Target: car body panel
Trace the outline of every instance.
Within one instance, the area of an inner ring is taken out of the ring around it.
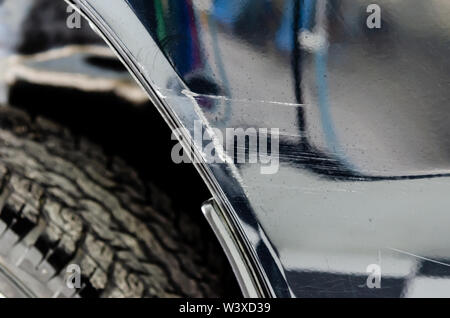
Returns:
[[[450,6],[446,0],[422,1],[418,0],[378,1],[378,9],[365,0],[207,1],[71,0],[115,50],[149,95],[171,127],[179,132],[178,137],[186,150],[193,150],[195,164],[213,194],[217,206],[234,236],[258,286],[256,295],[280,297],[410,297],[425,295],[450,296],[450,244],[448,197],[450,166],[448,108],[450,96],[449,81]],[[278,143],[278,164],[272,173],[263,173],[268,163],[231,162],[223,138],[230,128],[269,131],[273,146]],[[370,28],[367,24],[371,15],[379,9],[381,16],[381,28]],[[215,150],[215,162],[205,147],[212,142]],[[203,138],[195,141],[198,130]]]

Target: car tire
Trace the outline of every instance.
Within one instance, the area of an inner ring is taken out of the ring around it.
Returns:
[[[119,158],[106,156],[99,147],[82,138],[74,136],[66,129],[53,122],[38,116],[33,118],[23,111],[1,105],[0,110],[0,296],[13,297],[220,297],[226,284],[220,274],[228,264],[214,263],[214,245],[201,241],[201,228],[186,215],[178,213],[170,207],[170,200],[154,187],[144,186],[137,173]],[[75,284],[80,277],[80,285]]]

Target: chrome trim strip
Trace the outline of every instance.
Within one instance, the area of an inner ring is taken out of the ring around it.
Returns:
[[[213,199],[210,199],[202,205],[202,212],[213,230],[221,245],[230,263],[244,297],[251,298],[262,297],[264,294],[263,288],[259,285],[256,274],[252,269],[251,265],[245,254],[242,243],[238,241],[238,236],[235,230],[226,219],[226,215],[219,208]]]

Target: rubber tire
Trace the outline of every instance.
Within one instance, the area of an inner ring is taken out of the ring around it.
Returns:
[[[16,275],[17,283],[24,285],[34,297],[219,297],[223,291],[223,269],[226,265],[221,257],[214,259],[216,244],[202,240],[201,229],[184,214],[176,213],[170,206],[170,200],[155,188],[149,189],[143,185],[135,171],[118,158],[109,158],[103,154],[102,150],[85,139],[75,137],[67,130],[41,117],[32,118],[22,111],[6,106],[0,106],[0,267]],[[67,268],[71,263],[81,267],[81,288],[71,289],[66,286]]]

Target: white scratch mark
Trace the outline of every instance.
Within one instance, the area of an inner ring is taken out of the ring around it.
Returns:
[[[445,263],[441,262],[428,258],[405,251],[389,247],[388,249],[401,253],[407,255],[411,256],[424,260],[438,264],[445,266],[450,267],[450,264]]]

